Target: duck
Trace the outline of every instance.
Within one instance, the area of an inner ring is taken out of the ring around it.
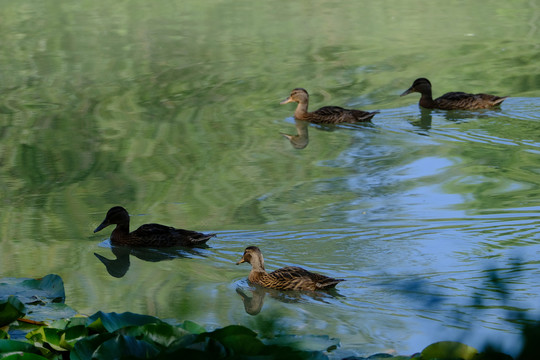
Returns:
[[[112,224],[116,224],[116,228],[112,232],[110,238],[111,244],[116,246],[118,245],[138,247],[162,247],[183,246],[187,247],[202,246],[211,238],[217,234],[205,234],[194,231],[181,229],[154,223],[142,225],[136,230],[129,232],[129,227],[130,219],[128,211],[124,208],[120,206],[116,206],[109,209],[104,220],[94,231],[95,233]]]
[[[236,264],[238,265],[245,262],[251,264],[252,268],[248,278],[249,282],[268,288],[280,290],[306,290],[310,291],[327,290],[335,287],[340,282],[344,281],[344,279],[337,279],[311,272],[300,267],[290,266],[278,269],[268,274],[265,269],[263,256],[261,250],[256,246],[248,246],[245,250],[243,256]]]
[[[301,88],[294,88],[289,97],[279,103],[282,104],[286,104],[292,102],[298,103],[297,107],[294,113],[295,119],[302,120],[318,124],[334,124],[345,123],[368,122],[378,113],[378,111],[372,112],[351,109],[347,109],[337,106],[326,106],[312,112],[308,112],[309,93],[305,89]]]
[[[413,82],[412,86],[399,96],[403,96],[415,92],[421,93],[421,97],[419,101],[419,105],[424,108],[430,109],[453,110],[471,110],[492,108],[500,105],[508,96],[501,97],[493,95],[480,93],[478,94],[472,94],[461,92],[449,92],[435,99],[432,98],[432,86],[429,80],[425,78],[418,78]]]

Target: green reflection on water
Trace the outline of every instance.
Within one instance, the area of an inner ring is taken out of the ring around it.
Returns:
[[[361,276],[363,268],[383,270],[387,255],[415,254],[416,248],[397,243],[396,227],[409,238],[423,240],[423,221],[435,222],[441,232],[459,229],[471,214],[506,213],[525,218],[538,208],[537,123],[536,107],[523,106],[529,119],[517,118],[508,99],[500,112],[464,117],[433,112],[425,122],[416,108],[417,97],[398,97],[420,75],[432,79],[435,96],[449,91],[488,92],[516,97],[537,97],[540,85],[537,10],[527,1],[455,4],[441,1],[379,1],[211,2],[177,1],[158,4],[140,1],[120,2],[4,1],[2,5],[0,57],[0,126],[1,266],[5,276],[36,276],[56,272],[65,279],[70,304],[82,311],[134,311],[169,317],[191,316],[193,320],[219,325],[239,318],[243,308],[230,284],[248,275],[232,265],[246,244],[264,240],[274,253],[274,266],[294,263],[336,272],[350,265],[350,277]],[[135,259],[122,281],[110,278],[93,254],[103,237],[91,233],[111,205],[125,205],[133,215],[133,226],[156,222],[203,231],[226,232],[200,257],[150,263]],[[310,90],[312,107],[335,105],[383,111],[373,119],[374,127],[326,129],[311,127],[309,147],[296,151],[279,132],[294,132],[293,108],[278,105],[298,85]],[[321,315],[322,333],[332,331],[343,338],[362,337],[369,344],[386,341],[374,338],[350,313],[367,304],[357,299],[365,295],[370,305],[378,302],[353,284],[343,290],[354,306],[335,300],[335,314]],[[369,259],[360,260],[366,233],[379,240]],[[474,233],[459,234],[487,242],[489,250],[498,246],[484,227]],[[274,305],[299,324],[305,320],[297,311],[298,305]],[[346,242],[351,257],[337,257],[334,268],[326,269],[327,255],[342,251]],[[311,320],[323,305],[310,302],[301,305]],[[387,329],[409,327],[392,318]],[[291,231],[293,235],[277,237],[264,231]],[[401,316],[400,308],[382,309],[379,316],[394,312]],[[294,258],[307,247],[312,258]],[[335,229],[333,235],[321,236],[317,230]],[[438,169],[424,174],[418,164]],[[500,232],[504,244],[517,244]],[[247,239],[239,230],[254,230]],[[528,233],[518,243],[531,241]]]

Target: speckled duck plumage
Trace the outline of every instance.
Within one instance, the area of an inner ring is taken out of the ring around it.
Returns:
[[[335,124],[344,123],[367,122],[371,120],[378,112],[369,112],[360,110],[346,109],[336,106],[326,106],[312,112],[308,112],[309,94],[304,88],[294,88],[289,97],[279,104],[286,104],[292,102],[297,102],[298,104],[293,116],[297,119],[319,124]]]
[[[261,252],[259,248],[255,246],[250,246],[246,248],[242,257],[237,263],[237,265],[244,262],[250,263],[252,267],[248,280],[252,283],[268,288],[280,290],[311,290],[309,291],[324,290],[334,288],[340,282],[345,279],[336,279],[319,274],[311,272],[302,268],[293,266],[281,268],[270,273],[267,273],[264,267],[264,260]]]

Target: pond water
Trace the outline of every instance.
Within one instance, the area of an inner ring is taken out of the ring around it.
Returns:
[[[239,323],[268,336],[274,333],[325,334],[342,340],[334,358],[392,350],[409,355],[438,340],[461,340],[478,347],[494,340],[512,354],[520,348],[520,317],[536,319],[539,315],[540,238],[537,227],[540,204],[540,8],[535,1],[456,2],[430,1],[224,1],[79,1],[3,1],[0,19],[0,196],[0,277],[38,277],[55,272],[65,280],[67,303],[82,313],[132,311],[180,321],[188,318],[210,328]],[[140,252],[115,258],[107,239],[112,229],[91,233],[114,204],[126,207],[132,216],[132,228],[153,222],[218,234],[205,249]],[[246,281],[249,265],[235,265],[248,244],[261,247],[269,271],[290,264],[346,280],[331,294],[302,294],[256,291]],[[294,105],[278,105],[297,86],[309,90],[312,108],[333,105],[380,111],[370,125],[308,126],[309,141],[295,147],[279,133],[295,134]],[[499,109],[470,112],[420,111],[417,94],[398,97],[418,76],[431,79],[435,97],[449,91],[485,92],[510,96]]]

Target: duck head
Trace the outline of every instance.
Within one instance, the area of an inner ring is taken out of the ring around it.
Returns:
[[[280,103],[281,105],[286,104],[292,102],[303,103],[308,101],[309,97],[308,93],[305,89],[301,88],[296,88],[294,89],[293,89],[289,97]]]
[[[411,93],[416,92],[423,94],[431,94],[431,84],[429,80],[425,78],[418,78],[413,82],[412,86],[400,95],[400,96],[404,96]]]
[[[236,264],[237,265],[246,262],[252,265],[252,267],[262,269],[264,270],[264,260],[261,252],[259,248],[255,246],[250,246],[246,248],[242,257]]]
[[[110,209],[107,213],[105,218],[101,224],[94,230],[94,234],[95,233],[103,229],[108,226],[113,224],[124,225],[129,225],[129,215],[126,209],[120,206],[115,206]]]

